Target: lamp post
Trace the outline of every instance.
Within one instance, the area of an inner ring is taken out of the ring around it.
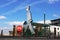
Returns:
[[[45,18],[46,14],[44,12],[44,36],[46,36],[46,25],[45,23],[46,19],[45,21],[46,16]]]

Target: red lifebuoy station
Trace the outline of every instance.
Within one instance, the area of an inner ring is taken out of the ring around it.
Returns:
[[[18,25],[17,28],[17,35],[20,36],[20,34],[21,34],[23,29],[21,25]]]

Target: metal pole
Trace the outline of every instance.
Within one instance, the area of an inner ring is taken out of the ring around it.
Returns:
[[[45,24],[45,12],[44,14],[44,26]]]
[[[45,16],[46,16],[44,12],[44,34],[46,37],[46,28],[45,23],[46,19],[45,21]]]

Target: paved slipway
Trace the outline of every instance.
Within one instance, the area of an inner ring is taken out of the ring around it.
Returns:
[[[0,37],[0,40],[60,40],[60,38],[53,38],[41,37]]]

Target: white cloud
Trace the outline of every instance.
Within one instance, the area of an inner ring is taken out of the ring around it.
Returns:
[[[6,19],[6,17],[4,16],[0,16],[0,19]]]
[[[5,27],[0,27],[0,34],[2,29],[3,31],[4,36],[5,35],[9,35],[9,31],[12,31],[13,29],[13,25],[17,25],[15,26],[19,25],[22,25],[23,26],[24,21],[14,21],[10,22],[5,22],[5,24],[9,25],[7,27],[3,26]]]
[[[57,2],[59,2],[59,0],[40,0],[42,1],[38,0],[40,1],[36,1],[29,4],[27,4],[27,1],[25,1],[22,3],[18,5],[18,6],[11,10],[6,12],[6,13],[1,14],[4,15],[9,15],[14,13],[18,11],[19,10],[25,9],[27,5],[33,6],[38,4],[46,2],[50,4]],[[12,1],[16,2],[14,0]]]
[[[18,0],[10,0],[12,1],[8,0],[6,1],[11,1],[2,5],[0,5],[0,8],[3,7],[7,6],[17,1]]]
[[[48,3],[52,4],[56,2],[59,2],[59,0],[48,0]]]
[[[53,14],[54,17],[59,18],[60,16],[57,14]]]
[[[1,35],[1,30],[3,30],[3,34],[5,35],[9,35],[9,31],[12,31],[13,29],[13,27],[11,26],[0,26],[0,33]]]
[[[50,20],[46,20],[45,22],[46,24],[50,24],[52,22]],[[37,23],[41,23],[44,24],[44,21],[37,21]]]
[[[11,22],[7,22],[7,24],[12,25],[23,25],[24,21],[20,22],[21,21],[15,21]]]
[[[36,5],[40,3],[44,3],[46,1],[41,0],[43,1],[37,1],[30,4],[28,5],[32,6]]]
[[[36,5],[37,4],[45,2],[43,1],[36,1],[32,3],[28,4],[26,2],[28,1],[25,1],[18,6],[11,10],[7,12],[2,14],[3,15],[9,15],[14,13],[18,11],[19,10],[25,9],[27,5],[32,6]]]
[[[25,8],[26,2],[25,0],[24,2],[19,5],[13,9],[9,11],[6,11],[8,12],[1,14],[4,15],[9,15],[14,13],[18,11],[19,10],[21,10]]]
[[[38,0],[40,1],[36,1],[32,3],[28,4],[26,2],[28,1],[25,1],[18,6],[11,10],[7,12],[2,14],[3,15],[9,15],[14,13],[18,11],[19,10],[25,9],[27,5],[33,6],[39,4],[39,3],[43,3],[47,1],[41,0],[43,1]],[[13,0],[13,1],[14,1],[15,0]],[[49,2],[50,2],[50,1],[49,0]],[[3,4],[3,6],[4,6],[4,5]]]
[[[3,31],[4,36],[5,35],[9,35],[9,31],[12,31],[13,29],[13,25],[17,25],[15,26],[20,25],[24,26],[23,25],[24,21],[14,21],[10,22],[5,22],[5,24],[9,25],[7,26],[1,26],[0,29],[0,34],[2,29]]]

